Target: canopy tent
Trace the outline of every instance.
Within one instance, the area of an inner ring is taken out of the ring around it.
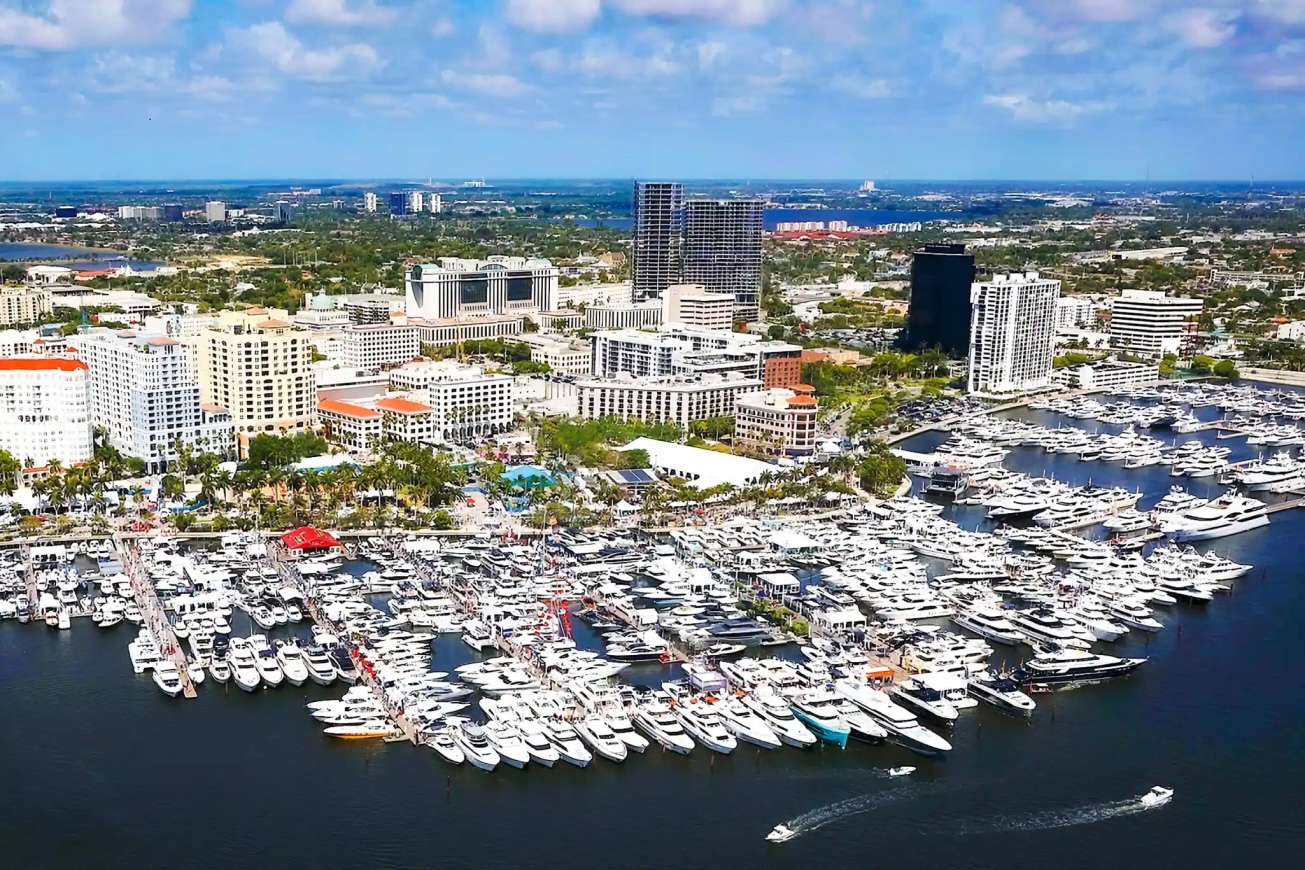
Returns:
[[[299,551],[337,548],[341,546],[340,541],[330,534],[322,530],[310,527],[302,527],[285,533],[280,538],[288,549]]]

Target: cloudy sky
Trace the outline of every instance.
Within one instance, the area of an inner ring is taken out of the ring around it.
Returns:
[[[989,179],[1305,179],[1305,0],[0,0],[0,179],[347,177],[680,177]]]

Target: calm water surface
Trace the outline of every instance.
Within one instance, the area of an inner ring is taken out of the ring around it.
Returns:
[[[1305,515],[1292,510],[1274,515],[1270,527],[1212,544],[1215,550],[1258,567],[1207,608],[1178,607],[1158,611],[1169,628],[1152,639],[1133,636],[1116,646],[1121,654],[1152,657],[1131,680],[1043,697],[1031,722],[1016,721],[984,708],[966,713],[954,735],[955,751],[945,760],[920,759],[892,746],[763,753],[748,748],[715,759],[700,749],[687,758],[651,752],[623,765],[485,772],[445,766],[434,753],[404,744],[351,744],[325,740],[301,705],[341,691],[290,687],[254,695],[206,683],[195,702],[170,701],[128,666],[128,625],[104,633],[80,619],[69,633],[8,621],[0,625],[0,830],[6,831],[2,867],[578,867],[907,867],[992,868],[1213,867],[1262,862],[1293,866],[1305,837],[1299,799],[1305,776],[1305,701],[1298,670],[1305,653]],[[1005,464],[1078,482],[1141,486],[1150,505],[1173,482],[1161,467],[1134,471],[1018,448]],[[1117,805],[1158,783],[1178,789],[1172,805],[1136,814]],[[453,636],[435,642],[435,667],[448,671],[474,655]],[[800,819],[805,833],[781,846],[762,841],[771,826]],[[885,778],[883,771],[901,763],[919,768],[909,780]],[[971,528],[982,522],[979,509],[960,508],[958,519]],[[631,675],[653,683],[665,673],[653,667]]]

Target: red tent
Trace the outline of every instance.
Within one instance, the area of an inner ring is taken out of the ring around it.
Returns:
[[[303,527],[284,533],[281,537],[282,542],[291,550],[308,550],[336,548],[341,546],[340,542],[327,532],[311,527]]]

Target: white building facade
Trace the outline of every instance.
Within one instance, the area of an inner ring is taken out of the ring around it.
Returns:
[[[1056,327],[1059,332],[1070,329],[1089,329],[1096,323],[1096,307],[1092,300],[1084,296],[1061,296],[1057,302],[1056,317]]]
[[[585,328],[601,330],[626,329],[636,329],[658,325],[663,322],[663,308],[660,301],[654,300],[650,302],[605,304],[589,306],[585,311]]]
[[[818,441],[818,403],[811,389],[794,390],[779,388],[737,396],[734,413],[735,424],[734,443],[750,446],[768,453],[782,453],[790,455],[809,455],[815,452]]]
[[[239,312],[222,312],[215,324],[196,339],[200,388],[204,402],[230,410],[238,437],[249,438],[260,433],[308,431],[315,427],[317,399],[314,371],[312,365],[313,346],[309,332],[291,326],[284,311],[257,308]]]
[[[166,336],[139,337],[134,334],[105,331],[84,334],[78,338],[77,354],[90,371],[90,402],[92,423],[106,430],[111,444],[125,455],[145,460],[148,473],[164,472],[177,460],[179,443],[200,452],[229,455],[235,448],[234,429],[230,415],[224,408],[203,405],[189,346]]]
[[[347,368],[364,369],[376,369],[385,368],[409,362],[420,355],[421,348],[420,331],[416,324],[397,324],[355,325],[343,328],[343,363]]]
[[[411,317],[435,320],[473,316],[538,313],[555,309],[560,272],[549,260],[496,256],[483,261],[443,257],[438,264],[419,264],[410,266],[405,276],[407,312]]]
[[[997,395],[1027,392],[1048,388],[1052,383],[1057,299],[1060,293],[1060,281],[1042,279],[1036,272],[996,275],[991,282],[973,283],[971,291],[971,323],[968,388],[971,392]]]
[[[87,365],[81,360],[62,358],[22,357],[0,359],[0,448],[7,451],[27,468],[41,468],[56,460],[66,466],[91,459],[93,443],[89,396],[90,378]]]
[[[648,422],[671,422],[687,429],[690,423],[711,418],[733,416],[738,395],[759,390],[764,386],[759,379],[733,374],[726,376],[709,374],[705,375],[640,378],[622,375],[613,378],[582,380],[576,383],[580,416],[586,418],[618,417],[639,419]]]
[[[715,331],[730,331],[734,325],[735,297],[731,294],[710,292],[698,285],[673,285],[666,288],[662,298],[662,322]]]
[[[33,324],[52,312],[52,295],[50,291],[34,287],[20,287],[16,288],[2,287],[0,291],[0,326],[7,326]]]
[[[1171,297],[1160,291],[1123,290],[1120,296],[1111,301],[1110,337],[1112,345],[1118,349],[1145,356],[1159,357],[1169,353],[1183,355],[1185,343],[1197,330],[1203,307],[1202,299]]]

